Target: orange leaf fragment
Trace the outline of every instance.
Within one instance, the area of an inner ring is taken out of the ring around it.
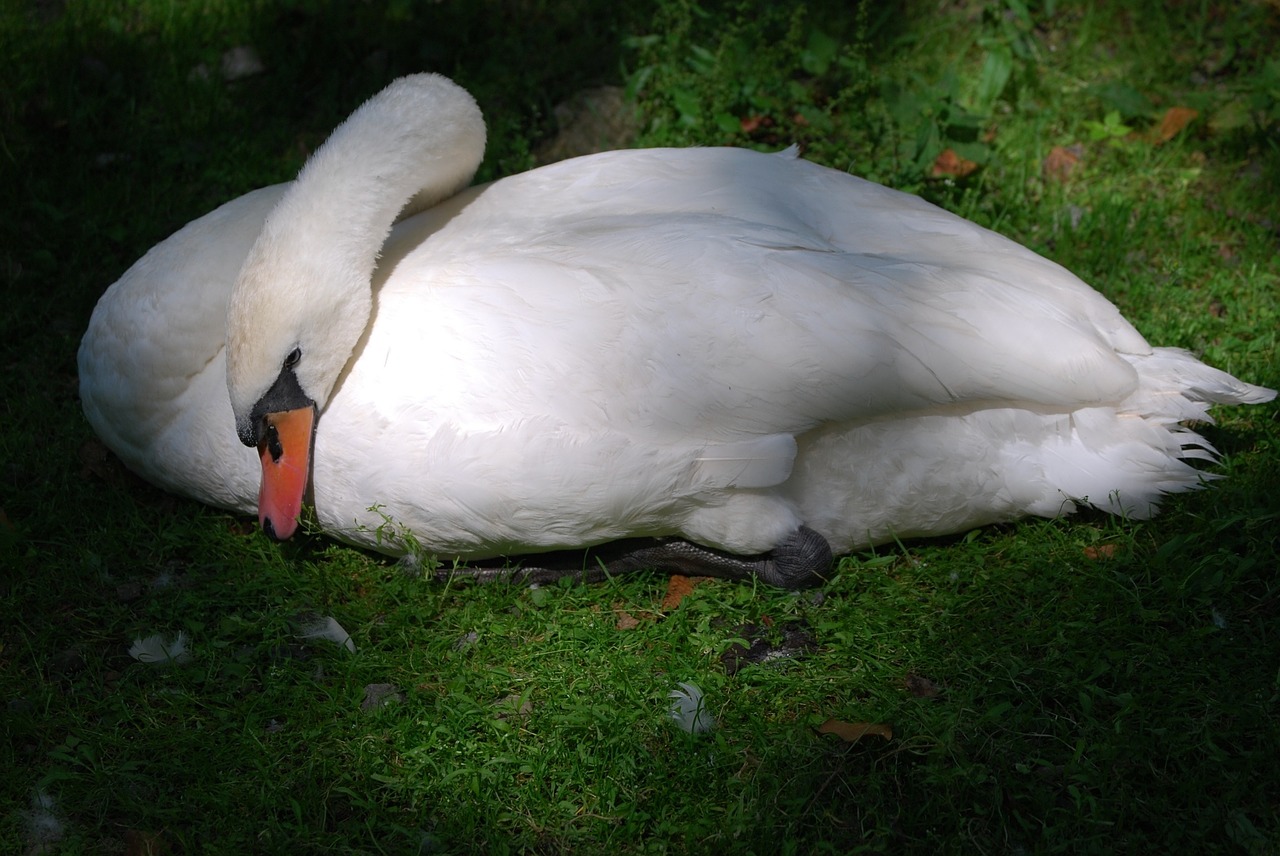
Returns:
[[[878,736],[886,740],[892,740],[892,730],[890,725],[859,722],[849,723],[832,718],[827,720],[816,729],[820,734],[833,734],[846,742],[857,742],[864,737],[871,735]]]
[[[696,583],[695,578],[679,575],[673,575],[669,578],[667,591],[660,607],[664,611],[670,611],[676,609],[680,604],[684,597],[691,593]]]
[[[958,178],[966,177],[978,169],[978,163],[962,158],[953,149],[947,148],[938,155],[932,167],[931,173],[932,177],[950,176]]]
[[[1151,141],[1157,145],[1170,141],[1189,125],[1200,113],[1195,109],[1183,107],[1171,107],[1166,110],[1158,126],[1151,131]]]
[[[1118,548],[1116,544],[1101,544],[1097,545],[1086,546],[1083,550],[1084,557],[1097,561],[1107,560],[1115,556]]]
[[[1079,162],[1080,158],[1079,153],[1075,151],[1076,147],[1055,146],[1045,158],[1042,168],[1044,173],[1047,178],[1061,182],[1066,180]]]

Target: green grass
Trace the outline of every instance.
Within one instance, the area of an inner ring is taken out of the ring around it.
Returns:
[[[491,124],[485,179],[529,168],[533,147],[553,132],[552,106],[586,85],[625,84],[641,108],[643,145],[732,144],[772,148],[799,140],[813,159],[918,192],[1063,262],[1110,296],[1154,343],[1184,346],[1253,382],[1279,386],[1280,66],[1272,56],[1280,28],[1274,3],[1165,3],[750,4],[496,0],[479,4],[71,0],[59,3],[4,1],[0,4],[0,273],[3,277],[0,571],[0,852],[33,852],[26,813],[38,791],[52,798],[65,833],[47,852],[324,853],[1276,852],[1280,847],[1280,501],[1280,428],[1275,405],[1222,411],[1209,436],[1227,456],[1212,490],[1172,500],[1161,518],[1142,524],[1094,516],[1025,523],[851,556],[822,591],[793,594],[711,582],[661,616],[662,577],[538,589],[437,584],[396,564],[312,538],[273,546],[243,521],[158,492],[97,457],[76,397],[75,350],[96,298],[136,257],[188,220],[253,187],[289,178],[313,146],[362,99],[399,73],[438,69],[475,91]],[[720,657],[749,626],[804,627],[815,643],[805,656],[728,674]],[[699,684],[718,725],[710,734],[687,736],[666,720],[667,694],[681,680]],[[129,658],[133,638],[185,632],[192,658],[166,669]],[[268,73],[227,84],[216,71],[223,51],[253,43]],[[815,731],[825,719],[891,724],[895,736],[847,744]],[[298,638],[306,615],[336,616],[358,649]],[[1191,127],[1160,146],[1145,137],[1171,105],[1201,111]],[[1045,176],[1043,163],[1055,146],[1078,146],[1079,165],[1064,183]],[[981,166],[963,180],[929,174],[946,147]],[[365,711],[366,686],[391,683],[400,695]]]

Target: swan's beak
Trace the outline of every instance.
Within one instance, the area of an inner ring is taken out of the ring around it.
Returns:
[[[304,408],[265,414],[266,429],[258,446],[262,468],[262,477],[258,503],[260,524],[267,535],[278,540],[289,539],[296,530],[309,474],[309,463],[314,433],[315,406],[308,406]]]

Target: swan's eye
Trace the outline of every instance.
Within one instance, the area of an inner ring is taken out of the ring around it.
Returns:
[[[301,352],[300,348],[296,347],[285,357],[283,364],[283,369],[290,369],[297,365],[301,357]]]

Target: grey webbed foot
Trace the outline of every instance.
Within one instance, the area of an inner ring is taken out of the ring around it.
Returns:
[[[830,545],[822,535],[807,527],[802,526],[762,558],[761,566],[753,572],[765,583],[785,589],[792,590],[814,586],[826,581],[832,570],[834,558]]]
[[[826,538],[803,525],[768,553],[752,556],[741,556],[672,538],[628,539],[594,547],[585,551],[563,551],[511,559],[502,564],[477,565],[438,571],[437,578],[443,580],[453,576],[485,582],[507,580],[529,584],[546,584],[567,577],[584,583],[644,570],[659,570],[691,576],[711,576],[734,580],[758,579],[768,585],[791,590],[817,585],[825,581],[831,570],[833,556]]]

